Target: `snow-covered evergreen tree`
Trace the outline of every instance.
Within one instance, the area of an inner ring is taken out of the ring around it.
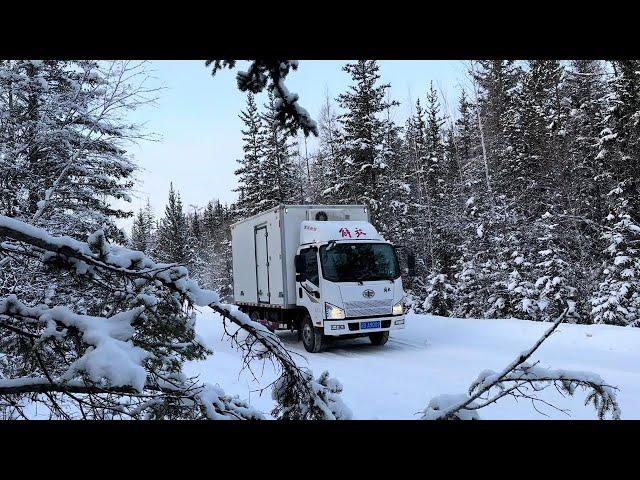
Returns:
[[[602,251],[604,247],[599,237],[603,220],[609,213],[609,200],[607,194],[613,187],[611,163],[615,152],[615,135],[611,133],[610,114],[611,95],[606,82],[607,73],[602,62],[594,60],[574,60],[568,68],[563,87],[565,107],[568,112],[566,123],[566,159],[552,166],[557,176],[556,190],[562,193],[561,203],[563,210],[561,231],[568,255],[567,260],[571,265],[574,276],[573,284],[577,287],[577,309],[582,321],[589,321],[591,308],[588,298],[600,282],[596,266],[603,262]]]
[[[591,313],[594,323],[605,323],[619,325],[627,325],[640,326],[640,224],[629,215],[629,203],[626,198],[625,185],[621,184],[609,193],[611,199],[612,211],[606,218],[607,223],[603,236],[607,244],[602,274],[603,278],[598,287],[591,302],[593,307]]]
[[[537,307],[540,312],[540,319],[544,321],[554,321],[567,309],[565,317],[568,321],[576,322],[580,321],[580,315],[576,305],[576,288],[570,284],[571,272],[571,266],[566,260],[568,255],[558,240],[558,229],[559,225],[551,213],[545,212],[541,219],[544,225],[542,234],[538,239],[541,248],[538,253],[541,260],[537,265],[540,270],[540,275],[535,284],[538,294]]]
[[[249,93],[247,97],[247,105],[246,110],[241,112],[240,117],[244,125],[242,132],[243,148],[244,156],[238,162],[241,166],[234,172],[237,177],[238,186],[235,190],[238,194],[237,208],[241,215],[246,217],[256,214],[264,209],[265,196],[263,190],[263,168],[264,140],[261,133],[262,127],[262,118],[259,113],[253,94]]]
[[[168,197],[168,202],[165,208],[164,216],[158,221],[157,236],[157,241],[155,255],[160,261],[167,263],[177,263],[185,265],[190,265],[193,260],[193,247],[187,217],[184,212],[182,203],[179,192],[175,191],[171,182]]]
[[[612,172],[615,179],[611,188],[615,188],[619,184],[624,183],[625,194],[627,202],[628,213],[634,218],[640,217],[640,156],[640,60],[618,60],[612,62],[613,76],[610,82],[610,87],[612,91],[609,124],[611,130],[610,135],[615,138],[615,146],[616,154],[613,159]]]
[[[472,63],[472,80],[478,84],[480,96],[477,100],[482,122],[488,154],[489,166],[494,175],[503,169],[497,168],[502,162],[510,150],[509,138],[516,114],[514,108],[515,95],[518,88],[522,73],[521,67],[513,60],[483,60]]]
[[[314,178],[320,193],[319,197],[323,202],[334,203],[339,199],[340,192],[344,192],[344,184],[346,176],[342,145],[342,137],[337,114],[327,91],[319,117],[319,144],[314,165]]]
[[[336,192],[338,198],[345,203],[361,203],[369,206],[373,224],[378,225],[379,218],[377,213],[380,206],[380,190],[385,186],[379,181],[385,167],[382,151],[386,128],[383,115],[389,104],[386,98],[389,85],[385,84],[377,85],[380,78],[378,63],[373,60],[361,60],[344,65],[343,70],[351,76],[352,83],[348,91],[338,96],[338,103],[345,112],[338,117],[343,131],[343,154],[345,165],[345,179],[341,186],[341,190]]]
[[[505,235],[500,235],[502,245],[495,252],[497,266],[490,260],[486,266],[489,270],[485,277],[491,280],[490,288],[491,294],[488,299],[488,308],[485,313],[486,318],[513,318],[536,319],[538,315],[537,302],[537,295],[534,283],[531,279],[534,275],[534,266],[530,259],[532,253],[524,249],[529,246],[519,240],[517,232],[511,232]]]
[[[427,295],[422,306],[422,311],[433,315],[446,316],[451,316],[453,311],[455,288],[451,283],[446,274],[436,272],[432,272],[427,279]]]
[[[521,88],[515,99],[517,111],[517,134],[509,138],[513,149],[511,153],[508,191],[510,197],[518,199],[519,214],[529,219],[539,218],[548,208],[547,201],[554,203],[553,195],[557,188],[557,167],[565,157],[565,121],[566,115],[561,96],[561,84],[563,77],[563,70],[559,62],[554,60],[537,60],[529,62],[529,69],[523,75]],[[532,205],[531,198],[539,200]]]
[[[386,220],[378,225],[379,230],[385,238],[399,245],[406,245],[407,231],[412,226],[408,217],[411,200],[411,189],[407,181],[407,164],[402,155],[403,142],[402,137],[402,129],[392,119],[395,103],[389,100],[384,119],[384,134],[381,149],[381,161],[379,177],[380,184],[387,188],[380,188],[378,216]]]
[[[265,106],[265,111],[262,116],[263,122],[261,137],[263,159],[261,163],[261,211],[283,203],[301,203],[299,184],[299,170],[295,161],[294,145],[293,138],[288,130],[284,129],[278,118],[276,98],[273,94],[269,93],[268,102]]]
[[[147,199],[145,206],[139,210],[134,219],[132,227],[131,240],[131,248],[144,252],[146,254],[151,254],[155,249],[155,219],[153,211],[150,204],[149,199]]]
[[[419,99],[417,99],[414,112],[407,118],[404,134],[403,156],[406,162],[403,171],[399,174],[404,181],[402,195],[408,194],[410,198],[406,216],[408,225],[404,244],[407,250],[412,252],[416,258],[416,273],[417,283],[414,287],[414,279],[409,279],[408,286],[413,290],[419,285],[424,285],[424,280],[427,276],[431,267],[431,243],[429,239],[428,209],[427,190],[425,179],[425,167],[427,160],[426,127],[423,110]]]
[[[232,292],[232,266],[230,225],[237,219],[242,217],[234,207],[223,204],[218,200],[208,202],[203,212],[202,217],[203,239],[198,254],[202,259],[202,268],[193,272],[197,279],[205,286],[218,289],[222,299],[229,299]]]

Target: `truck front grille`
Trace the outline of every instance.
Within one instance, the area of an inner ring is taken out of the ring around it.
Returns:
[[[390,315],[392,308],[392,299],[386,299],[384,300],[373,300],[361,301],[345,302],[346,317],[365,317],[379,315]]]

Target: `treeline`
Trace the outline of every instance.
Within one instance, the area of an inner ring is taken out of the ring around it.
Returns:
[[[185,211],[179,192],[176,192],[171,184],[167,203],[162,217],[156,218],[148,199],[145,206],[138,211],[134,218],[129,245],[132,249],[141,251],[160,262],[169,263],[178,263],[188,267],[193,277],[197,279],[200,285],[217,290],[223,299],[228,300],[232,294],[232,277],[231,244],[230,227],[237,217],[233,205],[224,204],[217,200],[212,200],[202,209],[195,208],[190,212]]]
[[[319,118],[319,146],[312,152],[300,154],[299,143],[271,120],[272,99],[261,114],[250,94],[243,115],[244,156],[239,161],[237,214],[247,216],[281,202],[364,203],[371,208],[373,222],[385,237],[418,257],[417,276],[408,282],[414,309],[441,315],[467,317],[513,317],[549,321],[566,309],[571,322],[637,325],[640,308],[640,127],[640,61],[477,61],[469,63],[470,87],[460,92],[456,112],[448,116],[433,85],[412,106],[412,113],[402,126],[393,120],[399,102],[390,98],[390,85],[381,83],[377,62],[363,60],[344,66],[352,84],[334,100],[327,98]]]

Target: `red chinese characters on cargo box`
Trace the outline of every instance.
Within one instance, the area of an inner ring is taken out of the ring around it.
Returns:
[[[345,237],[352,238],[352,236],[350,231],[348,228],[342,227],[340,230],[339,228],[339,232],[343,238]]]
[[[348,228],[344,227],[343,227],[339,229],[339,232],[343,238],[347,237],[349,238],[353,238],[351,232]],[[356,238],[360,238],[362,236],[366,236],[367,234],[362,229],[358,228],[356,228],[354,232],[356,236]]]

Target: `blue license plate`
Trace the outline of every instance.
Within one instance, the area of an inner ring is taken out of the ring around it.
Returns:
[[[369,329],[380,328],[380,321],[369,321],[367,322],[361,322],[360,327],[362,329]]]

